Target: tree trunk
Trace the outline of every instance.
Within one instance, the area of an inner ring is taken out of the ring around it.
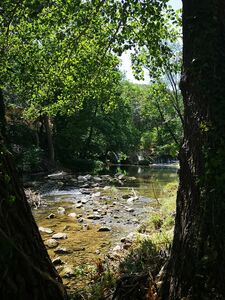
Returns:
[[[53,141],[52,135],[52,131],[50,121],[50,119],[48,115],[45,115],[44,118],[44,123],[47,140],[48,156],[50,166],[53,167],[55,166],[55,155]]]
[[[43,300],[63,300],[67,299],[66,293],[63,286],[60,278],[51,262],[42,240],[39,232],[32,215],[23,190],[16,176],[16,172],[10,156],[1,143],[0,146],[0,300],[28,300],[32,299]]]
[[[6,138],[6,123],[5,112],[5,108],[3,92],[2,88],[0,88],[0,130],[1,134],[4,138],[5,140]]]
[[[167,300],[174,299],[199,299],[225,299],[225,220],[225,116],[225,2],[221,0],[183,0],[183,33],[184,37],[183,60],[183,71],[181,86],[184,102],[184,137],[183,144],[180,154],[180,181],[177,198],[177,206],[174,238],[170,258],[166,267],[160,292],[159,299]]]

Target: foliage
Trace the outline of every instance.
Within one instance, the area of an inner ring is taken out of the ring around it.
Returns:
[[[152,69],[162,68],[166,59],[172,53],[170,44],[177,38],[177,16],[171,8],[166,5],[167,1],[124,1],[107,0],[66,2],[61,0],[47,1],[31,1],[23,0],[19,3],[6,1],[0,5],[1,53],[0,63],[1,67],[1,86],[7,106],[13,105],[21,109],[25,120],[29,120],[26,125],[33,130],[33,136],[37,136],[35,147],[41,147],[45,152],[56,147],[56,156],[58,161],[68,165],[72,161],[75,165],[79,159],[106,160],[108,152],[123,153],[127,157],[140,150],[148,152],[147,163],[151,160],[150,156],[170,155],[174,157],[177,153],[177,147],[171,142],[168,130],[164,130],[162,124],[155,124],[155,128],[149,125],[154,123],[153,116],[156,110],[152,107],[147,107],[148,87],[139,87],[123,82],[119,70],[119,57],[125,49],[133,49],[133,60],[136,70],[140,69],[147,57]],[[44,127],[43,117],[51,116],[51,127],[49,131]],[[51,139],[43,136],[53,134],[53,143],[46,145]],[[173,130],[178,131],[179,124],[173,121]],[[146,109],[152,110],[152,115],[146,118]],[[169,16],[173,23],[168,22]],[[155,141],[151,141],[155,134]],[[160,93],[165,94],[165,90]]]

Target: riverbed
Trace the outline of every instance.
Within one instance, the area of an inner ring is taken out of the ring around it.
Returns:
[[[76,175],[63,172],[48,175],[42,182],[39,182],[39,189],[45,205],[37,210],[33,210],[33,213],[50,256],[63,279],[66,285],[77,284],[76,275],[87,267],[96,265],[99,261],[121,249],[130,246],[120,242],[131,239],[137,229],[149,216],[153,212],[157,209],[161,198],[165,196],[165,186],[169,183],[177,182],[177,175],[178,165],[174,164],[172,165],[158,165],[147,167],[132,166],[126,167],[115,167],[108,170],[107,173],[97,175],[85,174]]]

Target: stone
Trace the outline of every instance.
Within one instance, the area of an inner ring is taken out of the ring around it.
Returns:
[[[105,227],[103,226],[99,228],[98,231],[99,232],[107,232],[111,231],[111,228],[109,227]]]
[[[62,171],[63,172],[61,172],[50,174],[47,176],[48,178],[56,180],[61,179],[66,175],[67,175],[67,173]]]
[[[70,228],[70,226],[69,225],[65,225],[63,228],[63,231],[69,230]]]
[[[134,197],[131,197],[127,199],[127,204],[133,204],[134,199],[135,201]]]
[[[52,234],[53,232],[53,230],[49,228],[41,227],[39,227],[39,231],[42,233]]]
[[[57,247],[59,243],[58,242],[58,241],[52,238],[53,239],[49,239],[44,242],[45,245],[49,248],[53,248]]]
[[[93,193],[91,197],[94,198],[100,197],[101,195],[101,193],[99,192],[95,192],[97,193]]]
[[[55,218],[55,214],[54,213],[50,213],[46,218],[47,219],[51,219]]]
[[[67,234],[66,233],[62,233],[60,232],[55,234],[51,237],[54,239],[67,239]]]
[[[119,180],[124,180],[125,179],[125,175],[124,174],[120,174],[118,177]]]
[[[86,177],[84,176],[78,176],[77,178],[78,182],[83,182],[87,181]]]
[[[84,204],[85,204],[89,201],[88,200],[87,198],[83,198],[82,200],[81,198],[81,203]]]
[[[102,216],[95,214],[97,215],[88,215],[87,218],[89,219],[98,220],[102,218]]]
[[[63,269],[60,273],[61,277],[68,278],[74,277],[75,276],[74,269],[71,267],[68,266],[64,268]]]
[[[83,223],[84,219],[81,217],[80,217],[76,220],[80,223]]]
[[[128,199],[132,196],[129,194],[125,194],[121,196],[123,197],[121,198],[126,199]]]
[[[64,214],[65,212],[65,208],[61,207],[58,207],[57,212],[59,214]]]
[[[71,250],[69,250],[66,248],[59,247],[57,248],[53,251],[57,254],[70,254],[71,252]]]
[[[82,189],[81,192],[83,194],[90,195],[91,193],[91,191],[87,189]]]
[[[77,205],[76,203],[76,208],[78,208],[78,209],[82,207],[83,206],[82,203],[78,203]]]
[[[53,259],[52,262],[55,266],[63,265],[64,263],[61,259],[60,257],[57,257]]]
[[[127,180],[131,181],[135,181],[137,178],[133,176],[132,177],[128,177]]]
[[[102,180],[103,179],[97,176],[95,176],[94,175],[93,180],[97,182],[101,182]]]
[[[102,189],[105,190],[110,190],[112,188],[110,186],[106,186]]]
[[[132,213],[130,212],[134,212],[134,208],[126,208],[126,211]]]
[[[130,248],[132,244],[130,243],[126,243],[123,245],[123,249],[127,250],[128,249]]]
[[[89,188],[89,183],[85,183],[80,187],[83,188]]]
[[[77,214],[74,212],[71,213],[70,214],[69,212],[68,217],[75,218],[77,217]]]
[[[121,246],[120,245],[116,245],[113,249],[112,251],[115,252],[121,251]]]
[[[77,247],[73,248],[73,251],[84,251],[85,249],[85,247]]]
[[[85,230],[85,231],[90,229],[90,228],[89,224],[83,224],[82,229]]]
[[[92,183],[91,186],[92,187],[94,188],[99,187],[99,183]]]
[[[92,175],[88,174],[83,177],[86,178],[86,180],[91,180],[92,179]]]

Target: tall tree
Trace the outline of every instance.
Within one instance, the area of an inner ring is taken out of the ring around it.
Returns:
[[[224,52],[225,42],[225,2],[221,0],[212,1],[208,0],[183,0],[183,71],[181,86],[184,102],[184,137],[183,144],[180,154],[180,183],[177,198],[177,206],[174,238],[170,258],[166,268],[160,295],[160,299],[225,299],[225,286],[224,282],[225,274],[225,223],[224,219],[225,211],[225,173],[224,169],[225,159],[225,56]]]
[[[63,300],[67,299],[65,290],[62,284],[62,282],[51,261],[46,250],[26,199],[24,192],[18,180],[14,166],[10,155],[3,145],[1,139],[0,144],[0,296],[2,300],[15,299],[54,299]]]

